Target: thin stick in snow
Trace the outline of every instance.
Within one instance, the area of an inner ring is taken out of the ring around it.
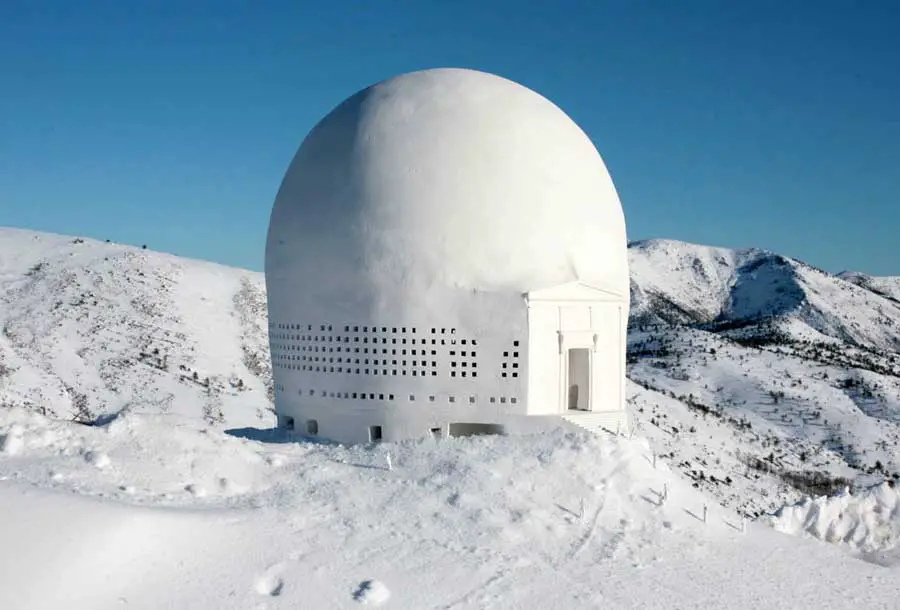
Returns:
[[[707,523],[708,511],[708,505],[704,502],[703,509],[703,523]]]

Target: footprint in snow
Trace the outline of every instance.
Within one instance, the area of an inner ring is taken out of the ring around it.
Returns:
[[[111,461],[108,455],[99,451],[87,451],[84,456],[85,461],[99,469],[105,468],[110,465]]]
[[[25,444],[23,435],[14,430],[0,437],[0,452],[10,455],[17,455],[23,451]]]
[[[266,456],[265,460],[267,464],[271,466],[276,468],[282,466],[285,460],[283,456],[277,454],[274,454]]]
[[[269,596],[279,596],[283,590],[284,582],[280,574],[283,564],[275,564],[269,568],[262,574],[256,577],[255,588],[260,595]]]
[[[390,596],[390,592],[386,585],[376,580],[368,580],[361,583],[354,594],[354,600],[364,605],[379,606],[386,602]]]
[[[195,497],[200,498],[207,496],[207,490],[203,487],[199,485],[195,484],[189,484],[184,487],[185,491],[186,491]]]

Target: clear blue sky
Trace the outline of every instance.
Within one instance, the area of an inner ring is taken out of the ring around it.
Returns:
[[[439,66],[470,67],[498,73],[539,91],[567,111],[593,139],[607,163],[623,201],[631,239],[665,237],[724,246],[769,248],[833,271],[849,268],[875,274],[900,274],[900,2],[660,1],[385,0],[286,2],[90,0],[0,1],[0,224],[148,245],[155,249],[261,270],[268,215],[285,169],[308,130],[337,103],[368,84],[404,71]]]

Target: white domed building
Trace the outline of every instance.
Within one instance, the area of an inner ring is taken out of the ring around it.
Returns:
[[[466,69],[434,69],[405,74],[368,87],[341,103],[309,133],[289,167],[274,204],[267,241],[265,267],[278,425],[332,440],[349,443],[499,431],[520,416],[592,415],[595,424],[614,429],[625,424],[624,378],[629,289],[625,224],[620,202],[603,160],[585,133],[558,107],[532,90],[498,76]]]

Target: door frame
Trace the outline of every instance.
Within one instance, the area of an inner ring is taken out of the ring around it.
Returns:
[[[576,331],[566,330],[558,331],[559,351],[559,366],[560,374],[558,382],[558,410],[563,413],[569,412],[568,403],[569,381],[569,350],[574,349],[588,349],[588,399],[584,413],[593,411],[595,400],[594,377],[594,354],[596,350],[597,334],[592,330],[586,330]]]

